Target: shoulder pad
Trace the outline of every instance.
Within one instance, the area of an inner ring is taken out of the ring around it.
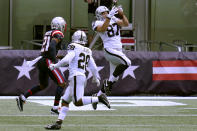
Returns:
[[[61,32],[62,31],[56,30],[52,32],[52,37],[60,39],[63,39],[64,37],[63,33]]]
[[[47,35],[51,35],[52,31],[48,31],[44,34]]]
[[[67,50],[73,50],[77,47],[75,45],[71,43],[71,45],[70,43],[67,47]]]
[[[84,47],[84,50],[91,55],[92,55],[92,52],[90,48]]]

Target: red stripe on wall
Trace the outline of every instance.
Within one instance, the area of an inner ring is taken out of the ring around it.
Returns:
[[[135,43],[135,40],[134,39],[130,39],[126,38],[128,39],[121,39],[121,42],[124,43]]]
[[[152,77],[153,80],[197,80],[197,74],[153,74]]]
[[[173,61],[153,61],[152,63],[154,68],[155,67],[192,67],[197,66],[197,60],[177,60]]]

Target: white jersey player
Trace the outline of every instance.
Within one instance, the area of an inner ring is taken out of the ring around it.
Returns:
[[[55,64],[51,64],[50,67],[51,70],[69,64],[69,80],[70,82],[62,98],[62,107],[59,114],[58,119],[54,124],[47,125],[45,128],[48,129],[60,129],[61,127],[62,122],[65,118],[68,110],[69,108],[69,104],[72,100],[76,106],[81,106],[89,104],[94,103],[100,102],[104,104],[110,109],[110,105],[108,101],[106,96],[103,94],[101,96],[95,97],[84,96],[84,90],[86,82],[86,75],[85,77],[86,68],[88,67],[91,71],[93,75],[93,81],[97,83],[97,86],[101,85],[100,84],[100,77],[94,60],[92,56],[92,52],[89,48],[85,47],[87,37],[86,36],[85,32],[78,30],[73,34],[72,38],[72,42],[68,47],[68,53],[62,60]]]
[[[103,42],[104,48],[104,54],[105,58],[109,61],[110,65],[110,76],[108,80],[104,80],[103,86],[97,95],[99,95],[103,93],[105,93],[108,95],[110,95],[112,87],[113,84],[118,80],[119,76],[120,75],[131,65],[131,61],[127,57],[122,51],[122,46],[120,34],[120,30],[121,26],[128,26],[129,23],[127,18],[126,17],[123,13],[123,11],[121,7],[115,7],[115,6],[109,11],[107,7],[103,6],[99,6],[96,10],[96,14],[97,20],[92,24],[93,26],[93,30],[95,30],[100,36]],[[113,15],[118,14],[122,17],[121,19],[117,18]],[[96,109],[96,104],[93,104],[93,108]]]

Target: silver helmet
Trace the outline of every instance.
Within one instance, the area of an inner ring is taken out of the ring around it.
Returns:
[[[72,41],[73,43],[77,43],[85,46],[85,45],[87,42],[87,37],[84,31],[78,30],[75,32],[74,33],[72,36]]]
[[[56,17],[52,19],[51,24],[51,29],[54,29],[59,30],[63,32],[67,31],[66,30],[66,26],[67,26],[65,19],[64,21],[64,18],[60,17]]]
[[[97,20],[104,20],[104,16],[103,18],[102,13],[107,11],[108,13],[109,11],[109,9],[105,6],[100,6],[96,9],[95,13]]]

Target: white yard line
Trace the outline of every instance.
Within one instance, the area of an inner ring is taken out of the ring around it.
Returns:
[[[100,124],[85,124],[81,125],[77,124],[65,124],[61,126],[64,127],[197,127],[197,125],[189,124],[172,124],[174,125],[166,124],[157,124],[153,125],[149,124],[142,125],[132,124],[124,124],[126,125],[120,124],[122,125],[116,124],[104,124],[106,125]],[[21,125],[17,124],[18,125],[11,124],[8,124],[4,125],[0,125],[0,127],[43,127],[47,125],[38,125],[40,124],[34,125],[30,125],[24,124],[26,125],[20,124]]]
[[[162,117],[196,117],[197,115],[196,113],[196,115],[192,114],[190,115],[180,114],[176,115],[166,114],[165,115],[157,114],[153,115],[141,114],[135,115],[137,114],[133,114],[117,115],[113,115],[115,114],[111,115],[105,114],[106,115],[100,114],[94,114],[88,115],[86,114],[82,115],[84,114],[80,115],[76,114],[70,115],[68,113],[68,116],[77,117],[106,117],[104,116],[111,117],[159,117],[157,116]],[[57,117],[57,115],[18,115],[12,114],[14,115],[0,115],[0,117],[51,117],[49,116],[53,117]]]
[[[149,99],[176,99],[180,100],[178,99],[183,100],[196,100],[197,98],[197,97],[175,97],[171,96],[173,97],[165,96],[123,96],[125,97],[120,96],[114,97],[116,96],[108,96],[108,99],[111,100],[127,100],[127,99],[129,100],[134,99],[132,100],[137,99],[146,99],[144,100]],[[38,99],[42,100],[40,99],[50,99],[48,100],[54,99],[54,96],[30,96],[28,99],[31,100]],[[17,96],[0,96],[0,99],[16,99]]]

